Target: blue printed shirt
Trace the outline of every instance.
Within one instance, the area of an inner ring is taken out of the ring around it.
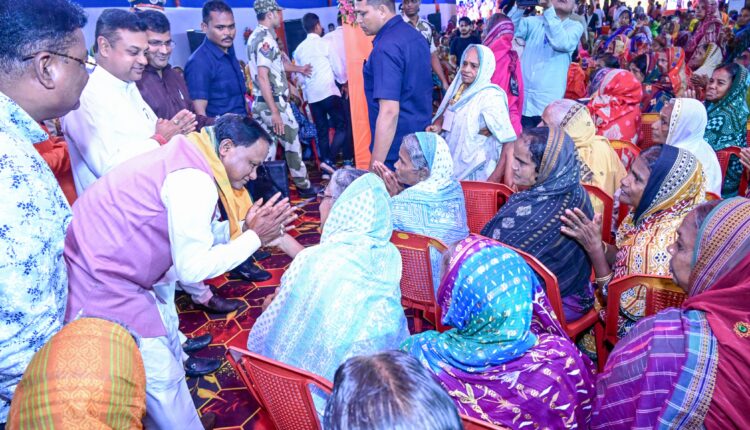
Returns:
[[[67,274],[63,255],[65,232],[73,214],[51,170],[32,145],[49,138],[38,124],[12,100],[0,92],[0,304],[0,423],[6,423],[13,393],[33,355],[62,327],[67,297]]]

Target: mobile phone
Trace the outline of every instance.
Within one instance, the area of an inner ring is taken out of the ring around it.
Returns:
[[[534,7],[539,5],[539,0],[518,0],[516,1],[518,9],[519,8],[523,8]]]

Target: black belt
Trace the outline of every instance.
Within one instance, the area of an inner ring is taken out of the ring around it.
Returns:
[[[256,97],[256,102],[266,103],[262,95],[260,95]],[[279,103],[281,101],[281,97],[279,96],[274,96],[273,99],[276,103]]]

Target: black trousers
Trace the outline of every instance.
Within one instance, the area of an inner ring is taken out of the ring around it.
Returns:
[[[316,128],[318,137],[317,142],[318,153],[321,161],[333,166],[335,159],[339,152],[343,152],[344,159],[348,160],[353,158],[353,148],[351,144],[347,144],[347,116],[344,110],[344,105],[341,97],[335,95],[314,103],[309,104]],[[329,138],[329,129],[334,128],[334,135],[332,143]]]

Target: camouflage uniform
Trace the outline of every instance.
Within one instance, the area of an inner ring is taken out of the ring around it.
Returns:
[[[421,18],[420,17],[416,25],[413,24],[405,14],[402,14],[404,21],[409,24],[421,33],[427,40],[429,44],[430,48],[430,54],[433,54],[437,49],[434,42],[434,38],[435,30],[431,24],[427,21]]]
[[[275,153],[276,144],[279,140],[285,152],[285,158],[293,180],[298,189],[308,189],[310,185],[305,164],[302,159],[301,145],[298,138],[299,126],[295,119],[290,105],[288,85],[282,61],[282,55],[272,31],[262,25],[258,25],[249,38],[247,46],[249,60],[248,65],[253,85],[252,92],[254,101],[251,112],[254,119],[259,122],[270,135],[274,137],[274,141],[270,153],[272,157]],[[271,109],[263,99],[258,78],[258,67],[266,67],[269,72],[271,91],[285,127],[283,136],[276,135],[273,130]]]

